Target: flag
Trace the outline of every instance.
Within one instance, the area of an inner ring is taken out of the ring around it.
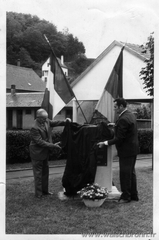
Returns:
[[[64,106],[68,103],[74,98],[74,94],[69,84],[57,59],[53,53],[51,53],[50,58],[50,70],[48,74],[48,80],[47,82],[45,91],[41,107],[45,109],[48,113],[48,117],[51,119],[53,119]]]
[[[110,75],[101,97],[97,104],[95,109],[107,118],[109,122],[114,122],[115,119],[113,107],[114,105],[114,100],[119,97],[122,97],[123,95],[123,51],[124,47],[123,46],[116,62]]]

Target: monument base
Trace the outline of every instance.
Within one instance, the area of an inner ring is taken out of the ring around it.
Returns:
[[[108,198],[107,196],[106,201],[109,200],[118,200],[120,198],[121,194],[116,187],[117,186],[112,186],[112,190],[110,191],[108,191]],[[62,192],[58,192],[58,197],[61,201],[68,200],[80,200],[78,199],[82,200],[80,197],[80,196],[79,192],[78,194],[74,196],[70,196],[70,197],[65,195],[64,192],[65,191],[60,191]]]
[[[66,196],[64,193],[64,191],[60,191],[62,192],[58,192],[58,198],[62,201],[67,200],[71,200],[69,199],[73,200],[77,200],[81,199],[80,196],[80,194],[78,194],[74,196]]]
[[[117,188],[115,187],[117,186],[112,186],[112,190],[108,192],[108,198],[105,200],[118,200],[120,198],[121,194],[121,192],[119,192]]]

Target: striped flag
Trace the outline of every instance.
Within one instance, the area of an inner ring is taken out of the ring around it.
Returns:
[[[96,106],[95,110],[96,110],[106,117],[107,118],[109,122],[114,122],[115,118],[113,108],[114,104],[114,100],[119,97],[122,97],[123,95],[123,51],[124,47],[122,47],[121,51],[117,60],[114,66],[109,78],[105,87],[102,95]]]
[[[48,80],[47,82],[45,91],[44,96],[41,107],[45,109],[48,113],[48,117],[51,119],[53,119],[64,106],[68,103],[74,98],[74,94],[69,84],[57,59],[53,53],[51,53],[50,60],[50,70],[48,76]]]

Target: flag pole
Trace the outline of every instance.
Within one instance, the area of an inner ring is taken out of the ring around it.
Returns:
[[[81,111],[86,122],[87,124],[88,122],[81,107],[78,100],[77,99],[73,91],[68,82],[67,80],[66,82],[68,86],[68,87],[72,93]],[[46,40],[49,45],[52,52],[55,58],[57,59],[55,54],[49,41],[45,34],[44,35],[44,36]],[[58,64],[60,68],[61,68],[61,67],[58,61],[57,62]],[[63,72],[64,78],[65,76]]]

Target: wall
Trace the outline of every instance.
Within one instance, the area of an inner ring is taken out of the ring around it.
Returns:
[[[88,72],[81,79],[73,86],[73,90],[78,100],[99,100],[103,92],[105,86],[113,69],[113,68],[120,53],[121,49],[121,48],[117,46],[113,46],[115,47],[109,52]],[[144,61],[125,50],[123,52],[123,97],[127,99],[148,99],[151,97],[148,97],[145,90],[141,80],[140,79],[139,74],[141,70],[141,68],[145,66],[145,65]]]
[[[30,129],[32,126],[34,122],[35,116],[35,111],[37,111],[33,108],[34,109],[29,109],[31,110],[31,114],[26,114],[26,110],[28,109],[24,109],[23,112],[23,129]]]

